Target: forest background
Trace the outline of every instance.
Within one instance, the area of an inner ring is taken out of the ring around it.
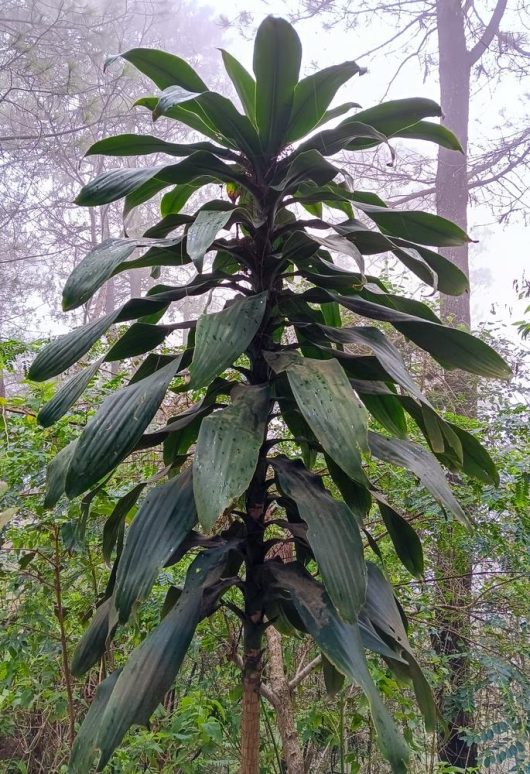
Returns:
[[[449,88],[451,63],[443,59],[442,10],[453,2],[400,0],[390,3],[305,2],[234,3],[230,8],[173,2],[56,3],[6,0],[0,12],[0,219],[3,241],[0,257],[0,402],[2,414],[0,462],[0,572],[2,631],[0,635],[0,772],[64,771],[73,733],[100,679],[147,633],[157,608],[146,603],[133,627],[115,643],[109,660],[84,681],[74,681],[67,662],[100,596],[108,570],[101,551],[104,522],[132,480],[150,473],[154,459],[143,453],[95,503],[72,503],[44,512],[42,498],[45,465],[105,394],[128,377],[109,365],[70,416],[48,431],[38,427],[34,417],[55,386],[26,383],[26,366],[49,336],[99,317],[126,298],[145,292],[152,281],[148,270],[129,272],[109,281],[92,302],[66,318],[60,311],[60,290],[72,268],[101,240],[123,233],[122,211],[114,205],[81,211],[72,203],[81,185],[104,168],[101,157],[82,160],[83,152],[96,140],[113,133],[150,131],[150,117],[131,106],[140,91],[137,74],[117,63],[104,72],[107,55],[138,45],[165,48],[186,58],[221,91],[230,90],[220,74],[218,47],[228,48],[248,65],[252,33],[265,13],[291,14],[304,43],[306,71],[353,57],[370,70],[341,96],[363,104],[408,96],[438,96],[444,76],[447,101],[455,98]],[[523,2],[484,2],[457,4],[469,55],[469,123],[456,134],[468,133],[463,209],[447,214],[466,225],[476,243],[470,247],[471,307],[444,311],[494,343],[511,364],[516,377],[509,383],[472,384],[445,380],[428,359],[419,359],[396,341],[423,386],[447,415],[466,414],[460,422],[488,444],[501,473],[501,486],[455,481],[460,497],[478,524],[472,533],[453,528],[450,545],[441,544],[431,519],[438,509],[411,478],[388,469],[380,472],[424,542],[425,574],[414,580],[393,557],[387,533],[375,535],[389,576],[403,594],[415,644],[448,718],[458,718],[479,772],[530,772],[529,514],[528,415],[527,279],[525,275],[530,145],[527,73],[530,59],[529,14]],[[201,629],[173,693],[167,697],[150,730],[134,731],[116,756],[115,771],[237,771],[239,690],[233,654],[238,633],[221,613]],[[385,767],[377,755],[364,701],[355,688],[346,687],[330,698],[318,665],[318,655],[303,641],[284,636],[282,658],[270,641],[271,678],[286,681],[307,772],[380,772]],[[387,153],[369,154],[349,173],[367,189],[376,185],[391,203],[439,211],[443,208],[440,158],[419,143],[397,144],[392,167]],[[414,772],[459,771],[440,761],[440,742],[425,733],[410,694],[374,661],[374,675],[404,727],[415,754]],[[284,771],[276,707],[263,698],[263,771]],[[382,268],[395,288],[411,287],[410,278],[386,258]],[[457,637],[458,654],[436,646],[442,630]],[[203,311],[189,298],[180,307],[178,320],[196,316]],[[448,200],[453,199],[455,179],[462,181],[462,163],[449,173]],[[127,230],[140,233],[143,214],[136,210],[127,223]],[[176,403],[163,406],[166,417],[175,412]],[[438,296],[419,297],[438,307]],[[211,309],[220,308],[222,298],[211,298]],[[465,68],[459,67],[458,82],[465,82]],[[83,531],[78,522],[91,511]],[[170,130],[160,120],[158,133]]]

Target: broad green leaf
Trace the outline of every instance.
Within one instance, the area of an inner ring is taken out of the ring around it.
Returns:
[[[156,121],[160,116],[164,115],[177,105],[183,104],[188,109],[192,109],[190,104],[186,105],[199,96],[200,92],[193,92],[178,86],[173,85],[165,88],[160,96],[157,104],[152,113],[153,121]]]
[[[443,438],[443,448],[436,455],[439,460],[451,470],[463,470],[467,475],[494,486],[499,486],[499,474],[493,461],[487,451],[475,436],[453,423],[447,422],[438,416],[436,416]],[[425,421],[425,415],[417,404],[405,396],[401,396],[401,401],[405,409],[413,418],[427,439],[431,443]]]
[[[352,478],[360,483],[364,483],[366,478],[362,468],[362,453],[367,450],[366,434],[367,430],[367,417],[366,410],[352,388],[344,371],[336,359],[322,360],[301,357],[294,353],[266,353],[266,358],[269,364],[277,373],[286,372],[299,409],[324,449],[335,462]]]
[[[225,69],[241,101],[245,113],[251,121],[255,121],[256,84],[254,80],[251,76],[235,57],[225,50],[221,49],[222,56]]]
[[[389,639],[393,640],[399,653],[403,655],[407,663],[405,669],[401,660],[392,659],[388,662],[392,669],[399,675],[404,674],[413,682],[417,700],[425,720],[427,731],[432,731],[436,728],[437,711],[432,692],[412,652],[392,588],[378,567],[371,562],[367,562],[368,578],[367,597],[363,612],[374,626]]]
[[[415,244],[409,241],[393,238],[392,241],[395,245],[406,248],[412,249],[422,257],[426,264],[428,264],[437,277],[437,286],[439,291],[447,295],[460,295],[469,290],[469,282],[465,274],[450,261],[438,253],[421,246]]]
[[[368,515],[372,503],[372,499],[368,488],[351,479],[332,459],[329,455],[325,454],[324,456],[330,477],[337,488],[342,498],[353,514],[359,527],[362,527],[364,518]]]
[[[390,763],[393,774],[406,774],[409,750],[383,703],[370,675],[366,661],[358,625],[342,622],[333,609],[322,587],[309,576],[293,566],[270,562],[268,568],[280,587],[286,591],[305,627],[329,661],[343,674],[361,687],[367,698],[374,724],[376,728],[378,744],[383,755]]]
[[[407,434],[407,424],[405,414],[397,396],[390,393],[386,394],[376,394],[358,389],[359,397],[366,408],[373,417],[386,431],[399,438],[406,438]]]
[[[267,303],[267,291],[256,295],[236,299],[222,311],[201,316],[197,324],[195,349],[190,369],[191,378],[188,387],[193,390],[206,385],[227,368],[246,350],[254,337],[261,323]]]
[[[170,191],[163,195],[161,202],[161,215],[165,217],[172,214],[179,213],[192,195],[204,184],[204,179],[202,179],[203,182],[196,181],[195,183],[191,183],[178,185]]]
[[[112,362],[136,356],[150,351],[160,345],[171,332],[174,328],[171,326],[155,325],[138,322],[132,325],[116,342],[111,348],[105,357],[105,362]]]
[[[66,477],[69,465],[74,454],[77,440],[73,440],[69,444],[59,451],[57,455],[48,463],[46,473],[46,493],[44,501],[44,508],[53,508],[65,493],[65,489]]]
[[[62,386],[60,388],[53,397],[39,412],[37,416],[37,420],[42,427],[48,427],[52,425],[66,413],[82,394],[101,365],[102,360],[100,359],[77,373]]]
[[[270,405],[268,386],[240,386],[235,387],[231,394],[232,401],[230,405],[205,417],[200,427],[193,464],[193,485],[199,522],[206,530],[210,530],[219,516],[247,489],[255,472],[260,450],[264,440],[265,427]]]
[[[317,234],[307,234],[311,239],[331,251],[351,257],[357,264],[364,275],[364,258],[356,246],[347,239],[341,236],[335,234],[320,236]]]
[[[298,82],[302,53],[300,40],[293,27],[284,19],[268,16],[260,25],[256,34],[254,50],[253,67],[256,78],[256,121],[264,152],[270,156],[275,156],[285,144],[293,105],[295,88]]]
[[[277,457],[270,460],[275,472],[277,481],[281,491],[295,502],[301,517],[308,525],[307,538],[319,567],[325,587],[334,605],[344,620],[354,622],[365,599],[366,573],[361,536],[355,519],[349,508],[343,503],[333,499],[323,487],[321,479],[307,470],[300,461],[291,461],[284,457]]]
[[[448,510],[460,521],[466,526],[470,526],[470,521],[452,492],[442,469],[436,459],[430,452],[418,445],[406,440],[391,439],[369,431],[368,440],[371,452],[380,459],[407,469],[414,473],[425,487],[442,506]]]
[[[356,120],[355,116],[346,119],[335,128],[324,130],[311,137],[300,146],[300,151],[316,150],[324,156],[331,156],[336,154],[348,146],[354,139],[361,138],[369,141],[374,145],[386,142],[386,137],[371,126]]]
[[[112,598],[108,598],[98,606],[92,619],[89,625],[78,644],[73,655],[71,663],[71,672],[76,677],[80,677],[95,665],[104,654],[107,640],[109,633],[109,613],[112,602]]]
[[[199,92],[206,91],[208,87],[206,85],[189,64],[180,58],[164,51],[148,48],[134,48],[107,59],[106,67],[119,58],[124,59],[132,64],[141,72],[151,79],[161,90],[170,86],[177,85],[191,92]]]
[[[453,423],[448,423],[459,439],[462,446],[463,456],[462,468],[466,474],[484,482],[498,487],[500,482],[499,473],[491,457],[487,451],[477,438],[467,431]]]
[[[110,563],[113,550],[117,542],[119,533],[123,528],[124,522],[127,516],[134,506],[148,482],[143,481],[139,483],[123,496],[118,501],[109,517],[105,523],[103,530],[102,549],[103,558],[108,563]]]
[[[197,515],[193,495],[191,470],[189,468],[180,475],[159,486],[152,488],[143,501],[128,531],[124,549],[119,561],[114,596],[114,603],[121,622],[126,622],[137,603],[147,598],[160,570],[171,556],[180,546],[197,521]]]
[[[88,253],[85,257],[73,270],[67,280],[63,289],[63,310],[67,311],[75,308],[85,303],[104,282],[111,277],[115,268],[133,253],[137,246],[136,240],[124,239],[108,239]]]
[[[158,409],[165,395],[168,386],[180,368],[180,357],[176,359],[147,378],[121,389],[107,397],[96,414],[90,421],[78,439],[66,478],[66,494],[72,498],[82,493],[115,467],[136,445]]]
[[[366,326],[346,327],[338,329],[327,326],[319,326],[320,329],[330,341],[342,344],[353,344],[368,347],[374,354],[382,366],[392,379],[420,401],[426,403],[427,401],[420,389],[408,371],[399,351],[384,334],[378,328]]]
[[[205,115],[211,123],[222,135],[235,150],[242,152],[250,159],[258,164],[261,153],[260,140],[254,126],[249,119],[238,112],[230,100],[214,92],[206,92],[188,105],[188,109],[192,110],[200,115]]]
[[[311,181],[319,185],[323,185],[329,182],[339,173],[339,169],[335,167],[322,156],[317,150],[312,149],[301,153],[297,153],[294,158],[289,164],[281,181],[271,187],[276,190],[284,192],[293,191],[298,188],[300,184],[307,181]]]
[[[407,99],[387,101],[375,107],[358,112],[354,115],[355,120],[368,124],[388,137],[390,137],[425,118],[435,116],[441,116],[442,112],[440,106],[434,101],[423,98],[411,98]]]
[[[85,303],[109,278],[115,274],[118,267],[122,270],[128,266],[123,264],[136,248],[168,248],[178,245],[182,240],[182,236],[174,239],[110,239],[106,240],[85,256],[69,275],[63,290],[63,311],[71,310]]]
[[[199,211],[194,221],[190,226],[187,232],[187,238],[186,243],[188,255],[196,265],[202,266],[202,261],[206,252],[208,251],[220,230],[225,227],[232,216],[233,212],[231,210],[223,211],[219,211],[203,209]]]
[[[328,292],[329,297],[362,316],[389,322],[404,335],[430,354],[446,368],[458,368],[490,378],[510,378],[511,370],[504,360],[490,347],[479,339],[462,330],[445,326],[429,320],[423,320],[403,312],[352,296],[341,296],[332,292]]]
[[[108,329],[116,319],[117,313],[113,312],[89,324],[76,329],[56,339],[41,350],[31,365],[28,374],[28,378],[36,382],[44,381],[64,371],[79,360]]]
[[[353,109],[362,107],[358,103],[348,102],[326,111],[320,120],[315,126],[314,128],[319,128],[324,125],[330,121],[343,115]]]
[[[450,150],[463,152],[462,146],[456,136],[448,129],[444,125],[426,121],[419,121],[418,123],[408,126],[393,133],[393,137],[424,140],[435,143]]]
[[[97,686],[94,697],[79,729],[73,744],[68,767],[69,774],[86,774],[91,771],[96,753],[96,737],[100,727],[102,716],[122,669],[118,669],[113,672]]]
[[[189,646],[196,627],[201,618],[211,612],[212,606],[224,588],[218,584],[223,578],[234,574],[230,565],[230,544],[201,553],[193,562],[188,571],[183,591],[175,605],[136,650],[132,654],[119,677],[101,717],[95,745],[102,751],[97,770],[102,770],[127,731],[133,725],[147,725],[151,715],[172,685]]]
[[[461,246],[471,241],[465,232],[453,222],[434,214],[412,210],[406,211],[356,202],[356,206],[368,215],[385,233],[424,245],[445,247],[450,246]]]
[[[171,143],[152,135],[136,134],[123,134],[109,137],[99,141],[90,146],[85,155],[127,156],[148,155],[154,153],[164,153],[168,155],[179,157],[186,157],[197,151],[206,151],[224,158],[232,158],[233,154],[223,148],[208,142],[198,142],[185,144]]]
[[[323,653],[321,657],[322,661],[322,670],[327,694],[330,698],[334,698],[341,690],[344,684],[344,675],[336,669],[332,663],[327,658]]]
[[[176,604],[160,623],[133,652],[118,678],[100,720],[95,746],[101,751],[98,767],[98,771],[102,770],[108,762],[112,754],[131,725],[147,725],[151,715],[173,683],[188,649],[200,617],[202,602],[202,595],[199,591],[183,595]]]
[[[363,74],[367,71],[352,60],[341,64],[328,67],[313,74],[301,80],[295,87],[293,106],[289,126],[287,141],[292,142],[297,140],[304,136],[318,125],[336,94],[339,88],[356,74]]]
[[[422,544],[416,532],[406,519],[392,507],[380,496],[376,496],[380,512],[397,555],[403,564],[412,575],[420,578],[424,572],[424,562]]]
[[[96,206],[112,202],[131,194],[146,184],[150,186],[147,194],[134,202],[135,206],[150,198],[158,191],[173,184],[186,184],[205,176],[224,182],[235,182],[246,187],[250,192],[257,191],[256,187],[246,175],[242,173],[236,165],[228,165],[212,154],[204,151],[198,151],[182,161],[172,165],[153,166],[136,169],[125,168],[104,172],[82,188],[75,200],[78,205],[87,206]]]

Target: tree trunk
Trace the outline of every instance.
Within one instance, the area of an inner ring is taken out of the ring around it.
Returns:
[[[470,691],[470,664],[466,639],[470,626],[470,602],[472,585],[472,558],[462,545],[458,528],[448,525],[438,543],[439,606],[437,614],[436,651],[445,658],[449,672],[448,690],[440,690],[439,698],[448,728],[446,735],[438,740],[439,760],[464,768],[477,766],[477,746],[466,742],[465,731],[473,728],[473,717],[469,702],[462,694]],[[463,155],[444,148],[439,148],[436,181],[436,202],[437,214],[453,221],[466,230],[469,193],[467,171],[467,161],[471,66],[466,44],[464,15],[460,0],[437,0],[437,28],[438,34],[440,93],[444,124],[456,134],[463,148]],[[458,399],[458,404],[452,408],[468,416],[476,415],[476,384],[469,376],[457,371],[446,375],[446,382],[451,400]],[[470,328],[470,298],[468,293],[461,296],[441,296],[441,316],[445,322]],[[469,277],[469,258],[467,246],[456,248],[445,248],[439,251]],[[458,574],[463,576],[458,579],[443,581],[443,576],[453,576]]]
[[[241,732],[241,761],[240,774],[259,774],[260,719],[260,690],[262,671],[262,665],[261,648],[255,644],[246,643],[244,657],[243,686]]]
[[[274,694],[274,705],[278,730],[282,741],[282,757],[287,774],[304,774],[304,760],[295,721],[292,694],[284,667],[281,634],[270,625],[266,631],[268,650],[268,683]]]

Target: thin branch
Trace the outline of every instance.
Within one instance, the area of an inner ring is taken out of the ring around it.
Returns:
[[[320,664],[322,660],[321,655],[319,655],[310,662],[302,669],[298,671],[295,675],[289,682],[289,688],[292,690],[298,685]]]
[[[489,47],[493,39],[499,30],[499,26],[506,9],[507,4],[507,0],[498,0],[497,4],[493,12],[489,22],[482,36],[475,45],[468,53],[468,61],[470,65],[475,64]]]

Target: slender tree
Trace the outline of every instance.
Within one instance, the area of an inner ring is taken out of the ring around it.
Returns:
[[[46,346],[31,366],[30,378],[47,380],[69,368],[116,322],[135,321],[110,350],[68,381],[39,413],[40,422],[48,427],[76,401],[102,362],[147,354],[128,385],[107,398],[76,441],[63,449],[49,467],[46,505],[96,489],[133,451],[162,446],[164,468],[153,482],[141,482],[116,506],[105,532],[114,536],[143,489],[149,486],[121,549],[115,539],[105,542],[108,555],[118,546],[106,593],[72,661],[73,674],[82,674],[98,661],[115,632],[149,593],[160,568],[184,562],[188,568],[183,590],[169,593],[162,620],[121,669],[101,683],[72,751],[71,771],[87,772],[97,749],[102,770],[131,724],[145,724],[174,680],[199,622],[222,604],[242,621],[241,773],[257,774],[259,767],[259,694],[262,681],[264,631],[282,622],[311,636],[323,653],[327,676],[342,674],[359,685],[367,697],[381,750],[395,772],[406,772],[409,752],[370,676],[364,649],[378,654],[399,677],[411,681],[428,728],[435,727],[436,713],[430,690],[408,643],[405,625],[391,587],[379,565],[364,558],[363,519],[374,503],[404,564],[414,575],[424,572],[419,537],[367,476],[366,455],[412,470],[451,518],[468,522],[439,465],[493,481],[497,473],[486,451],[463,429],[442,419],[419,389],[382,329],[390,325],[445,366],[492,377],[508,377],[507,365],[491,348],[463,331],[444,326],[430,308],[417,301],[390,293],[380,277],[365,275],[364,255],[390,251],[421,279],[450,295],[467,290],[465,274],[429,247],[464,245],[469,239],[460,227],[437,215],[389,208],[376,193],[351,190],[340,169],[326,158],[342,150],[354,152],[387,143],[389,137],[409,136],[460,148],[452,132],[427,118],[442,114],[432,100],[411,99],[383,104],[345,118],[333,129],[321,129],[328,120],[352,112],[352,103],[328,108],[340,86],[363,70],[353,61],[333,66],[300,80],[301,44],[293,28],[285,20],[267,17],[256,34],[252,76],[226,51],[221,56],[245,111],[210,89],[185,60],[158,50],[134,48],[120,55],[153,80],[162,93],[139,100],[157,118],[164,116],[188,125],[208,139],[184,145],[141,134],[115,136],[95,143],[88,153],[126,156],[165,153],[181,161],[104,172],[81,189],[76,203],[93,208],[124,198],[128,211],[168,188],[164,216],[141,237],[108,241],[91,252],[70,275],[63,292],[64,310],[78,308],[111,277],[135,268],[193,264],[197,272],[185,286],[160,285]],[[158,322],[172,304],[187,296],[216,292],[226,298],[224,309],[178,325],[190,330],[185,351],[155,351],[176,326]],[[169,389],[202,396],[192,407],[162,427],[148,428]],[[191,214],[182,212],[190,191],[213,182],[226,186],[228,199],[212,199]],[[407,439],[408,422],[416,422],[432,451]],[[350,256],[353,266],[347,271],[333,261],[334,252]],[[357,324],[342,327],[340,308],[351,311]],[[325,213],[337,207],[347,217],[337,225]],[[294,544],[297,558],[290,559],[277,545]],[[136,246],[146,250],[141,258],[129,259]],[[300,217],[302,206],[312,217]]]

